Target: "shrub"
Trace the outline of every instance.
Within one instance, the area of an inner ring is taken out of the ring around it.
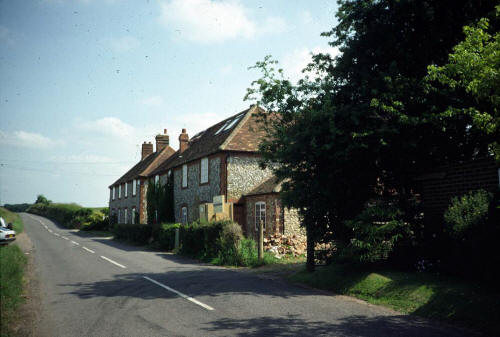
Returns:
[[[160,247],[166,250],[173,250],[175,247],[175,235],[176,229],[178,229],[182,226],[179,224],[161,224],[158,231],[158,236],[156,240],[159,243]]]
[[[466,277],[480,279],[492,282],[500,280],[497,269],[500,259],[497,249],[497,243],[500,232],[500,202],[499,193],[495,196],[483,190],[478,190],[452,199],[449,207],[444,214],[444,219],[446,223],[446,232],[447,236],[446,249],[442,254],[442,269],[451,274],[460,274]]]
[[[492,199],[493,195],[483,190],[479,190],[474,192],[470,192],[460,197],[456,197],[452,198],[449,208],[445,211],[444,216],[445,221],[449,226],[448,230],[455,236],[463,237],[470,231],[482,226],[487,222],[489,206]]]
[[[152,226],[145,224],[116,224],[113,228],[113,233],[115,238],[123,240],[134,243],[139,245],[143,245],[148,243],[148,241],[152,235]]]
[[[404,220],[403,213],[399,208],[386,202],[382,202],[375,205],[367,207],[356,218],[345,223],[348,228],[352,228],[352,237],[348,243],[336,242],[337,253],[333,257],[340,261],[344,261],[362,263],[372,263],[387,260],[398,242],[404,239],[408,239],[412,234],[409,223]]]
[[[82,226],[81,225],[81,230],[87,230],[85,231],[96,230],[107,230],[109,227],[109,218],[106,214],[99,211],[95,211],[87,217],[85,219]]]

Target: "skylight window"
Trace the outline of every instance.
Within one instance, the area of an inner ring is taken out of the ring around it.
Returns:
[[[214,134],[216,135],[222,132],[224,132],[231,129],[235,124],[239,122],[244,115],[245,114],[241,114],[229,120]]]

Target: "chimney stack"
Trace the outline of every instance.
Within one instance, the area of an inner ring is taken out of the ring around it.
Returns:
[[[165,147],[169,146],[169,137],[167,134],[167,129],[164,129],[164,134],[158,134],[155,139],[156,139],[156,151],[158,152],[162,151]]]
[[[179,152],[181,153],[185,151],[188,147],[189,137],[187,133],[185,127],[184,129],[183,127],[182,132],[179,136]]]
[[[142,150],[141,161],[145,159],[147,156],[153,153],[153,145],[150,141],[149,143],[144,142],[142,145]]]

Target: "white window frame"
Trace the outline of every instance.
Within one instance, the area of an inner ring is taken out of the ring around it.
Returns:
[[[264,231],[266,228],[266,203],[262,201],[255,203],[255,230],[258,231],[259,227],[259,223],[262,219],[264,221],[263,226]]]
[[[112,200],[115,200],[116,196],[116,186],[113,186],[112,189]]]
[[[121,197],[121,189],[122,191],[121,186],[122,186],[121,183],[118,187],[118,199],[122,198]]]
[[[181,209],[181,223],[183,224],[187,224],[188,222],[188,211],[187,206],[182,206]]]
[[[155,175],[155,185],[158,184],[159,180],[159,175]]]
[[[124,210],[124,223],[127,224],[128,222],[128,210],[126,207]]]
[[[187,164],[184,164],[182,167],[182,188],[187,188],[188,186],[188,178],[187,180],[188,169]]]
[[[134,224],[135,224],[136,211],[136,207],[132,207],[131,212],[131,223]]]
[[[125,184],[125,188],[124,195],[126,199],[128,196],[128,182],[126,182]]]
[[[135,178],[132,183],[132,196],[135,196],[136,194],[137,185],[137,181]]]
[[[206,158],[202,158],[200,162],[200,184],[203,184],[208,183],[209,179],[209,162],[208,157],[204,157]]]

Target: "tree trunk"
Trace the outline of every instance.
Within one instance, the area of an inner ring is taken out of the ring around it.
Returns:
[[[314,272],[315,268],[314,253],[314,239],[313,235],[312,230],[307,227],[306,226],[307,244],[307,256],[306,267],[308,272]]]

